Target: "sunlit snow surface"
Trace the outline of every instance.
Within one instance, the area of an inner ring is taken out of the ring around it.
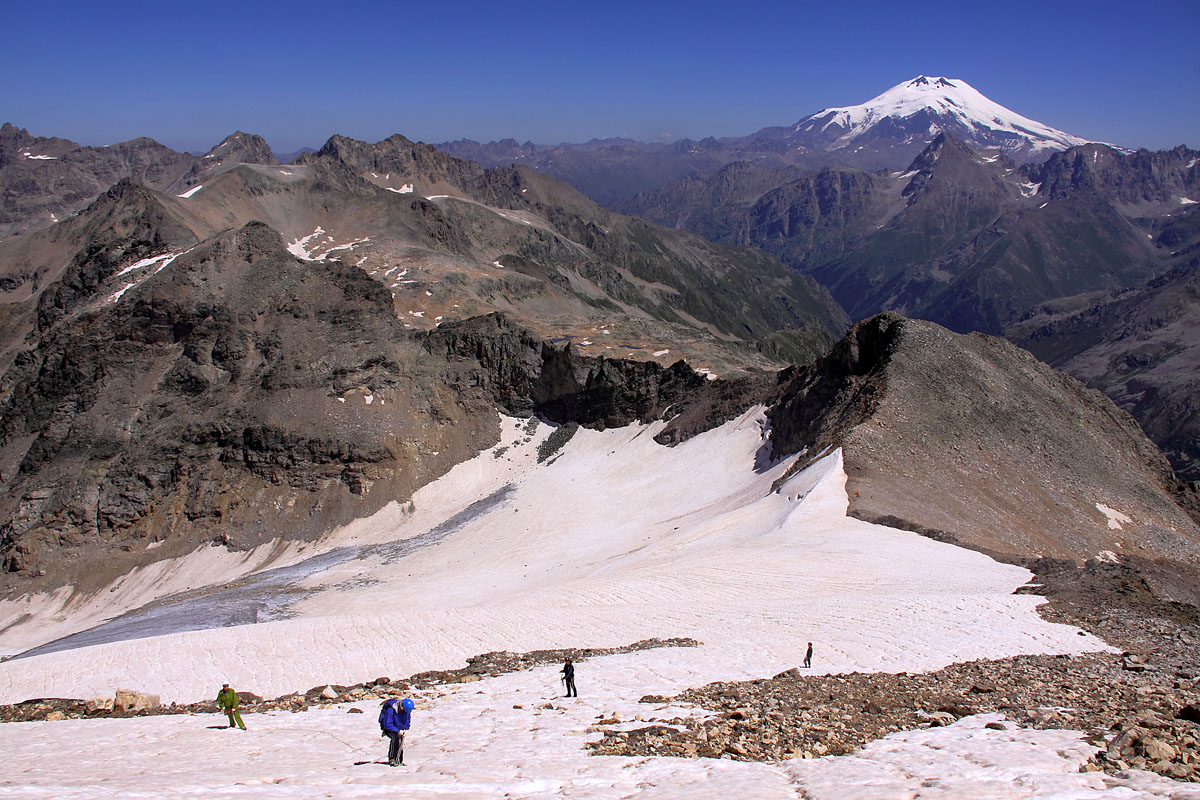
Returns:
[[[983,729],[988,718],[969,718],[950,728],[897,734],[852,756],[767,765],[707,760],[590,758],[582,747],[598,715],[616,712],[625,720],[687,713],[635,702],[644,694],[668,694],[716,680],[767,677],[800,663],[807,641],[815,642],[814,672],[933,669],[954,661],[1037,652],[1076,652],[1104,646],[1070,627],[1047,624],[1033,611],[1040,598],[1012,593],[1030,573],[952,546],[846,517],[845,478],[837,451],[772,493],[789,462],[771,463],[763,445],[760,411],[670,449],[652,442],[657,426],[578,432],[555,460],[537,466],[534,453],[548,426],[526,440],[522,421],[504,420],[503,451],[488,451],[418,492],[412,505],[394,505],[337,533],[325,547],[361,547],[360,557],[327,564],[295,582],[291,618],[251,625],[183,632],[17,659],[0,664],[0,702],[39,696],[107,696],[116,686],[159,692],[165,701],[211,697],[222,682],[267,696],[326,683],[347,683],[462,665],[467,656],[489,651],[621,645],[649,637],[691,636],[704,642],[702,647],[658,649],[584,661],[577,670],[581,698],[539,708],[561,690],[551,666],[421,694],[403,770],[354,762],[383,760],[371,702],[360,716],[340,709],[247,716],[248,732],[209,729],[221,718],[181,716],[0,725],[5,762],[0,798],[13,797],[377,797],[393,788],[414,797],[697,797],[814,798],[943,796],[1080,798],[1137,796],[1077,769],[1091,751],[1074,732]],[[393,551],[389,543],[438,532],[419,546]],[[1167,781],[1140,775],[1138,785],[1152,796]]]
[[[837,142],[848,143],[864,131],[887,117],[907,118],[925,109],[941,114],[948,114],[969,128],[1001,131],[1017,134],[1035,144],[1060,149],[1086,144],[1087,140],[1034,121],[992,101],[964,81],[939,77],[924,77],[896,86],[861,105],[823,109],[810,117],[825,120],[821,130],[835,124],[847,129]]]

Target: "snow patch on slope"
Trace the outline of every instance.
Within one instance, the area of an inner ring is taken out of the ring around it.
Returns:
[[[600,432],[580,430],[551,464],[536,464],[536,445],[550,428],[519,439],[511,452],[483,454],[417,493],[414,513],[395,505],[332,536],[322,547],[393,542],[399,549],[372,550],[322,566],[290,588],[289,618],[216,630],[191,630],[12,660],[0,665],[0,703],[36,696],[88,696],[110,693],[115,686],[145,688],[173,701],[202,699],[224,680],[267,697],[323,683],[349,683],[460,665],[468,656],[494,650],[620,645],[645,638],[691,636],[705,646],[675,653],[642,677],[642,693],[669,693],[715,680],[740,680],[775,674],[801,662],[806,641],[818,642],[821,667],[830,671],[935,669],[955,661],[1037,652],[1075,652],[1104,649],[1102,642],[1040,619],[1033,610],[1042,599],[1012,592],[1029,580],[1029,572],[944,543],[849,518],[840,453],[832,453],[773,493],[771,486],[789,464],[765,462],[761,410],[670,449],[652,441],[661,423]]]
[[[118,302],[129,290],[139,285],[152,276],[160,272],[180,256],[190,252],[191,248],[187,250],[169,253],[143,259],[127,266],[115,274],[113,277],[120,277],[140,270],[145,272],[110,295],[105,302],[106,305]],[[159,266],[151,272],[148,268],[157,264]]]
[[[311,257],[307,246],[309,242],[325,233],[324,229],[318,225],[314,232],[306,236],[297,239],[291,242],[287,246],[287,250],[297,257],[306,260],[311,261],[316,259]]]
[[[1118,530],[1122,529],[1123,524],[1127,524],[1132,521],[1129,516],[1115,509],[1109,507],[1101,503],[1097,502],[1095,506],[1107,519],[1107,528]]]
[[[955,798],[1125,798],[1132,791],[1166,798],[1177,784],[1141,773],[1118,779],[1077,771],[1092,751],[1076,732],[983,728],[993,717],[970,717],[946,728],[896,733],[849,756],[768,763],[723,760],[591,757],[584,748],[600,715],[651,722],[697,711],[637,703],[644,693],[667,694],[708,682],[769,676],[799,663],[807,640],[817,643],[813,672],[934,669],[952,661],[1027,652],[1077,652],[1105,647],[1072,628],[1045,622],[1033,610],[1042,598],[1012,593],[1031,573],[943,543],[849,518],[840,452],[835,451],[772,492],[792,459],[770,460],[761,409],[670,449],[652,442],[662,423],[602,431],[580,430],[549,463],[537,463],[537,450],[551,426],[502,418],[500,443],[415,493],[337,531],[312,550],[358,546],[358,555],[315,570],[291,586],[293,618],[236,627],[173,633],[0,663],[0,703],[35,696],[108,696],[117,685],[160,692],[165,700],[210,698],[223,681],[263,695],[463,664],[464,657],[491,650],[620,645],[650,636],[693,636],[703,646],[642,651],[584,661],[576,672],[581,698],[560,700],[556,665],[419,692],[403,770],[375,764],[384,754],[371,701],[344,708],[246,715],[248,732],[209,729],[223,719],[182,715],[0,725],[8,784],[20,795],[91,799],[135,796],[365,799],[399,791],[410,796],[649,798],[669,800],[730,794],[764,799],[909,797],[931,790]],[[245,571],[208,548],[174,566],[220,583]],[[70,781],[62,779],[62,752],[72,753]],[[86,605],[100,612],[109,592]]]

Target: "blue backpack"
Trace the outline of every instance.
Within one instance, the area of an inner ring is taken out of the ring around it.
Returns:
[[[382,730],[395,730],[399,729],[399,716],[395,707],[396,701],[394,698],[384,703],[379,715],[378,720],[380,726]]]
[[[411,699],[405,698],[403,702],[403,710],[396,709],[397,699],[391,699],[385,702],[379,716],[378,721],[381,729],[385,731],[408,730],[411,723],[410,711],[415,706]]]

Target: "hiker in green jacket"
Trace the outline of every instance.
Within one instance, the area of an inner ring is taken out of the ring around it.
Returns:
[[[237,692],[231,688],[229,684],[225,683],[217,696],[217,703],[220,709],[225,712],[229,720],[228,728],[239,727],[242,731],[246,729],[241,716],[237,709],[239,698]]]

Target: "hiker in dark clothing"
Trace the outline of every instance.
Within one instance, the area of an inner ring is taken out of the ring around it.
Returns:
[[[217,703],[220,709],[225,712],[229,721],[228,728],[238,727],[242,730],[246,729],[241,716],[237,709],[239,702],[239,698],[237,692],[231,688],[229,684],[225,683],[217,696]]]
[[[410,729],[411,719],[411,712],[415,706],[414,700],[405,697],[397,709],[397,699],[393,698],[383,702],[378,720],[381,730],[381,735],[390,739],[388,758],[389,767],[403,766],[403,748],[405,732]]]
[[[578,696],[577,690],[575,686],[574,675],[574,666],[570,657],[567,657],[561,671],[564,684],[567,692],[566,697]]]
[[[813,653],[813,649],[812,642],[808,642],[807,649],[803,664],[804,668],[811,668],[811,661]]]

